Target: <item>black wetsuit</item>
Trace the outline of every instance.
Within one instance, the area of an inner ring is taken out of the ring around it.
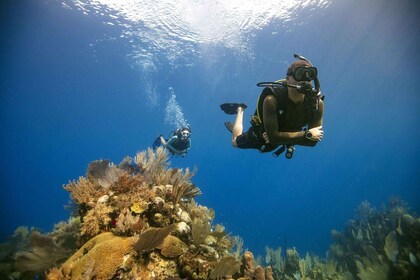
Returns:
[[[251,125],[250,129],[237,137],[236,142],[238,148],[249,149],[257,149],[263,152],[267,152],[272,151],[278,147],[266,144],[262,135],[265,130],[264,128],[263,111],[263,105],[265,97],[272,95],[276,98],[277,105],[276,110],[278,125],[278,131],[283,132],[295,132],[300,131],[311,123],[314,117],[311,112],[311,108],[308,103],[309,99],[296,104],[288,98],[288,91],[287,87],[275,88],[270,88],[266,87],[259,96],[258,107],[255,113],[251,118]]]

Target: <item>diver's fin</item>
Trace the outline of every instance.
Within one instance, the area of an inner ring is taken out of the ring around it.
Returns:
[[[156,138],[152,145],[153,150],[155,150],[159,147],[163,145],[162,144],[160,137],[162,136],[160,136]]]
[[[220,107],[226,114],[233,115],[237,113],[237,109],[240,107],[243,107],[241,108],[246,109],[247,107],[247,105],[242,103],[223,103],[225,104],[221,104]]]
[[[235,125],[231,122],[224,122],[225,127],[232,133],[233,129],[233,125]]]

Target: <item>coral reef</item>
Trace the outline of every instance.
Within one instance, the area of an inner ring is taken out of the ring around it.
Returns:
[[[178,279],[305,280],[419,279],[420,235],[420,219],[409,214],[405,204],[397,198],[393,198],[388,206],[379,211],[371,207],[368,201],[363,202],[356,211],[356,217],[347,224],[343,232],[332,231],[334,242],[331,246],[327,260],[308,254],[302,259],[295,248],[283,248],[284,258],[281,249],[266,248],[266,256],[255,258],[252,252],[243,249],[243,240],[238,236],[233,236],[225,232],[225,228],[219,224],[214,225],[215,212],[210,208],[200,205],[193,199],[202,193],[190,180],[197,170],[170,168],[166,151],[159,147],[155,152],[151,149],[138,153],[134,158],[126,157],[118,166],[106,160],[97,160],[90,164],[85,175],[65,185],[64,189],[69,192],[74,210],[70,219],[55,226],[53,232],[44,234],[35,229],[18,228],[8,243],[0,244],[0,279],[160,279]]]
[[[298,252],[294,249],[287,249],[285,258],[281,257],[281,248],[276,249],[266,248],[265,263],[272,267],[274,279],[310,279],[314,280],[333,279],[363,280],[388,279],[420,279],[420,267],[418,262],[420,255],[420,219],[409,214],[405,203],[398,198],[393,197],[387,206],[383,206],[380,211],[372,207],[369,202],[365,201],[356,209],[355,219],[349,221],[342,233],[333,229],[332,234],[334,242],[330,247],[326,261],[308,254],[304,259],[299,258]]]
[[[347,225],[343,232],[333,231],[333,237],[335,241],[331,246],[329,252],[329,256],[336,261],[339,269],[343,271],[348,271],[357,279],[420,279],[420,268],[417,260],[420,258],[420,219],[414,217],[409,214],[405,203],[396,197],[390,199],[388,206],[383,206],[381,211],[372,208],[367,201],[363,202],[357,210],[357,219],[350,221]]]
[[[87,242],[61,266],[61,273],[64,279],[112,279],[119,271],[119,269],[124,269],[124,265],[129,257],[137,238],[135,237],[119,237],[110,232],[106,232],[98,235]],[[60,277],[50,275],[49,279],[60,279]]]
[[[126,157],[120,164],[116,165],[106,160],[98,160],[89,164],[86,175],[68,183],[64,187],[70,194],[74,211],[67,231],[63,231],[65,223],[61,223],[53,232],[43,235],[39,231],[24,232],[24,241],[16,243],[25,245],[10,251],[8,265],[12,257],[16,259],[12,266],[1,272],[10,278],[15,270],[21,271],[16,278],[79,279],[177,279],[181,278],[194,279],[219,279],[225,277],[241,278],[240,269],[242,264],[239,259],[243,243],[239,237],[230,237],[222,225],[213,225],[214,211],[195,202],[194,197],[201,194],[200,189],[191,183],[191,179],[195,172],[188,169],[169,168],[168,156],[163,149],[159,148],[155,152],[150,150],[138,153],[133,159]],[[258,270],[249,273],[250,279],[257,274]],[[231,250],[236,245],[236,251]]]

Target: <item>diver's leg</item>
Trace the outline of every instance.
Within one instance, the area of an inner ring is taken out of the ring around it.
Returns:
[[[236,138],[243,133],[243,118],[244,108],[240,107],[238,107],[237,111],[237,115],[235,120],[232,132],[232,145],[235,147],[237,147]]]

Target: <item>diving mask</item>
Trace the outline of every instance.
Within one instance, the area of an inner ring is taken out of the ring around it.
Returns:
[[[186,130],[184,131],[182,131],[181,136],[183,139],[186,139],[190,137],[190,132]]]
[[[293,76],[293,78],[297,81],[310,81],[316,79],[317,75],[317,68],[315,67],[296,67],[289,75]]]

